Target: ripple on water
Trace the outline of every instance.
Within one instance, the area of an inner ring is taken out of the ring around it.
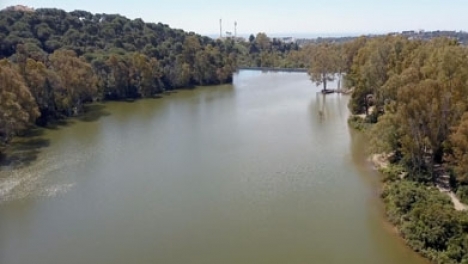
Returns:
[[[47,187],[39,191],[38,195],[40,196],[47,197],[55,197],[59,195],[67,193],[75,184],[74,183],[72,184],[58,184]]]
[[[74,186],[74,183],[58,184],[54,184],[52,185],[47,183],[47,177],[53,173],[62,170],[66,166],[74,165],[81,162],[81,160],[75,158],[65,159],[67,162],[58,162],[53,158],[46,158],[26,167],[4,171],[0,171],[0,203],[36,197],[54,197],[67,192]]]

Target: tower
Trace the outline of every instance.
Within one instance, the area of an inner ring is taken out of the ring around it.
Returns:
[[[220,26],[220,38],[222,38],[222,19],[219,20]]]
[[[234,38],[236,41],[237,37],[237,21],[235,21],[234,24]]]

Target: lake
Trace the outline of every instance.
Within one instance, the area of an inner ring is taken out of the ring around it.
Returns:
[[[364,150],[367,139],[347,126],[349,96],[336,94],[323,96],[304,73],[242,71],[235,75],[233,84],[200,88],[169,94],[160,99],[150,99],[131,102],[115,102],[92,106],[85,116],[53,129],[35,131],[35,135],[22,139],[15,148],[16,162],[4,162],[0,174],[0,264],[34,263],[39,264],[62,263],[169,263],[256,263],[298,263],[421,264],[426,262],[406,247],[385,221],[382,205],[379,199],[379,176],[367,162]]]

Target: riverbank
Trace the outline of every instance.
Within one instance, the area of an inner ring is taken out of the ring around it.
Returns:
[[[386,154],[375,154],[370,156],[369,160],[384,176],[381,196],[385,206],[385,213],[387,218],[394,226],[397,233],[402,237],[406,244],[416,252],[435,263],[462,263],[468,240],[466,236],[468,216],[464,211],[468,208],[460,201],[452,191],[441,188],[435,185],[428,185],[412,181],[407,172],[402,171],[402,168],[393,164],[389,160],[392,155]]]
[[[250,70],[268,72],[268,71],[275,72],[290,72],[307,73],[309,69],[305,68],[290,68],[272,67],[250,67],[244,66],[246,67],[239,67],[238,66],[237,71],[244,70]]]
[[[75,114],[70,116],[62,115],[55,117],[50,117],[42,123],[37,122],[33,125],[31,125],[20,133],[14,136],[6,143],[0,143],[0,169],[3,167],[19,167],[28,164],[35,155],[37,150],[43,147],[43,142],[36,142],[34,138],[43,129],[55,129],[66,126],[76,120],[89,122],[90,121],[94,121],[107,114],[104,109],[106,103],[133,103],[140,100],[158,100],[171,97],[170,96],[182,91],[191,90],[203,87],[215,87],[220,85],[205,85],[199,86],[183,87],[171,90],[167,90],[153,95],[151,97],[137,98],[107,99],[101,99],[92,101],[83,104],[80,111],[76,111]],[[233,83],[232,82],[225,84],[229,85]]]

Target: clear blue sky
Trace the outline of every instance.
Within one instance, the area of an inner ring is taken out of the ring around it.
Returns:
[[[93,13],[118,13],[131,18],[141,18],[148,22],[162,22],[173,27],[204,34],[216,34],[219,30],[219,19],[223,18],[223,31],[233,31],[234,20],[238,22],[238,33],[250,33],[265,32],[269,34],[295,33],[379,33],[407,30],[459,30],[468,31],[468,0],[389,0],[385,1],[375,0],[240,0],[224,1],[204,0],[200,1],[192,0],[76,0],[72,1],[62,0],[0,0],[0,8],[12,5],[21,4],[36,8],[43,7],[54,7],[70,11],[78,9],[89,11]]]

